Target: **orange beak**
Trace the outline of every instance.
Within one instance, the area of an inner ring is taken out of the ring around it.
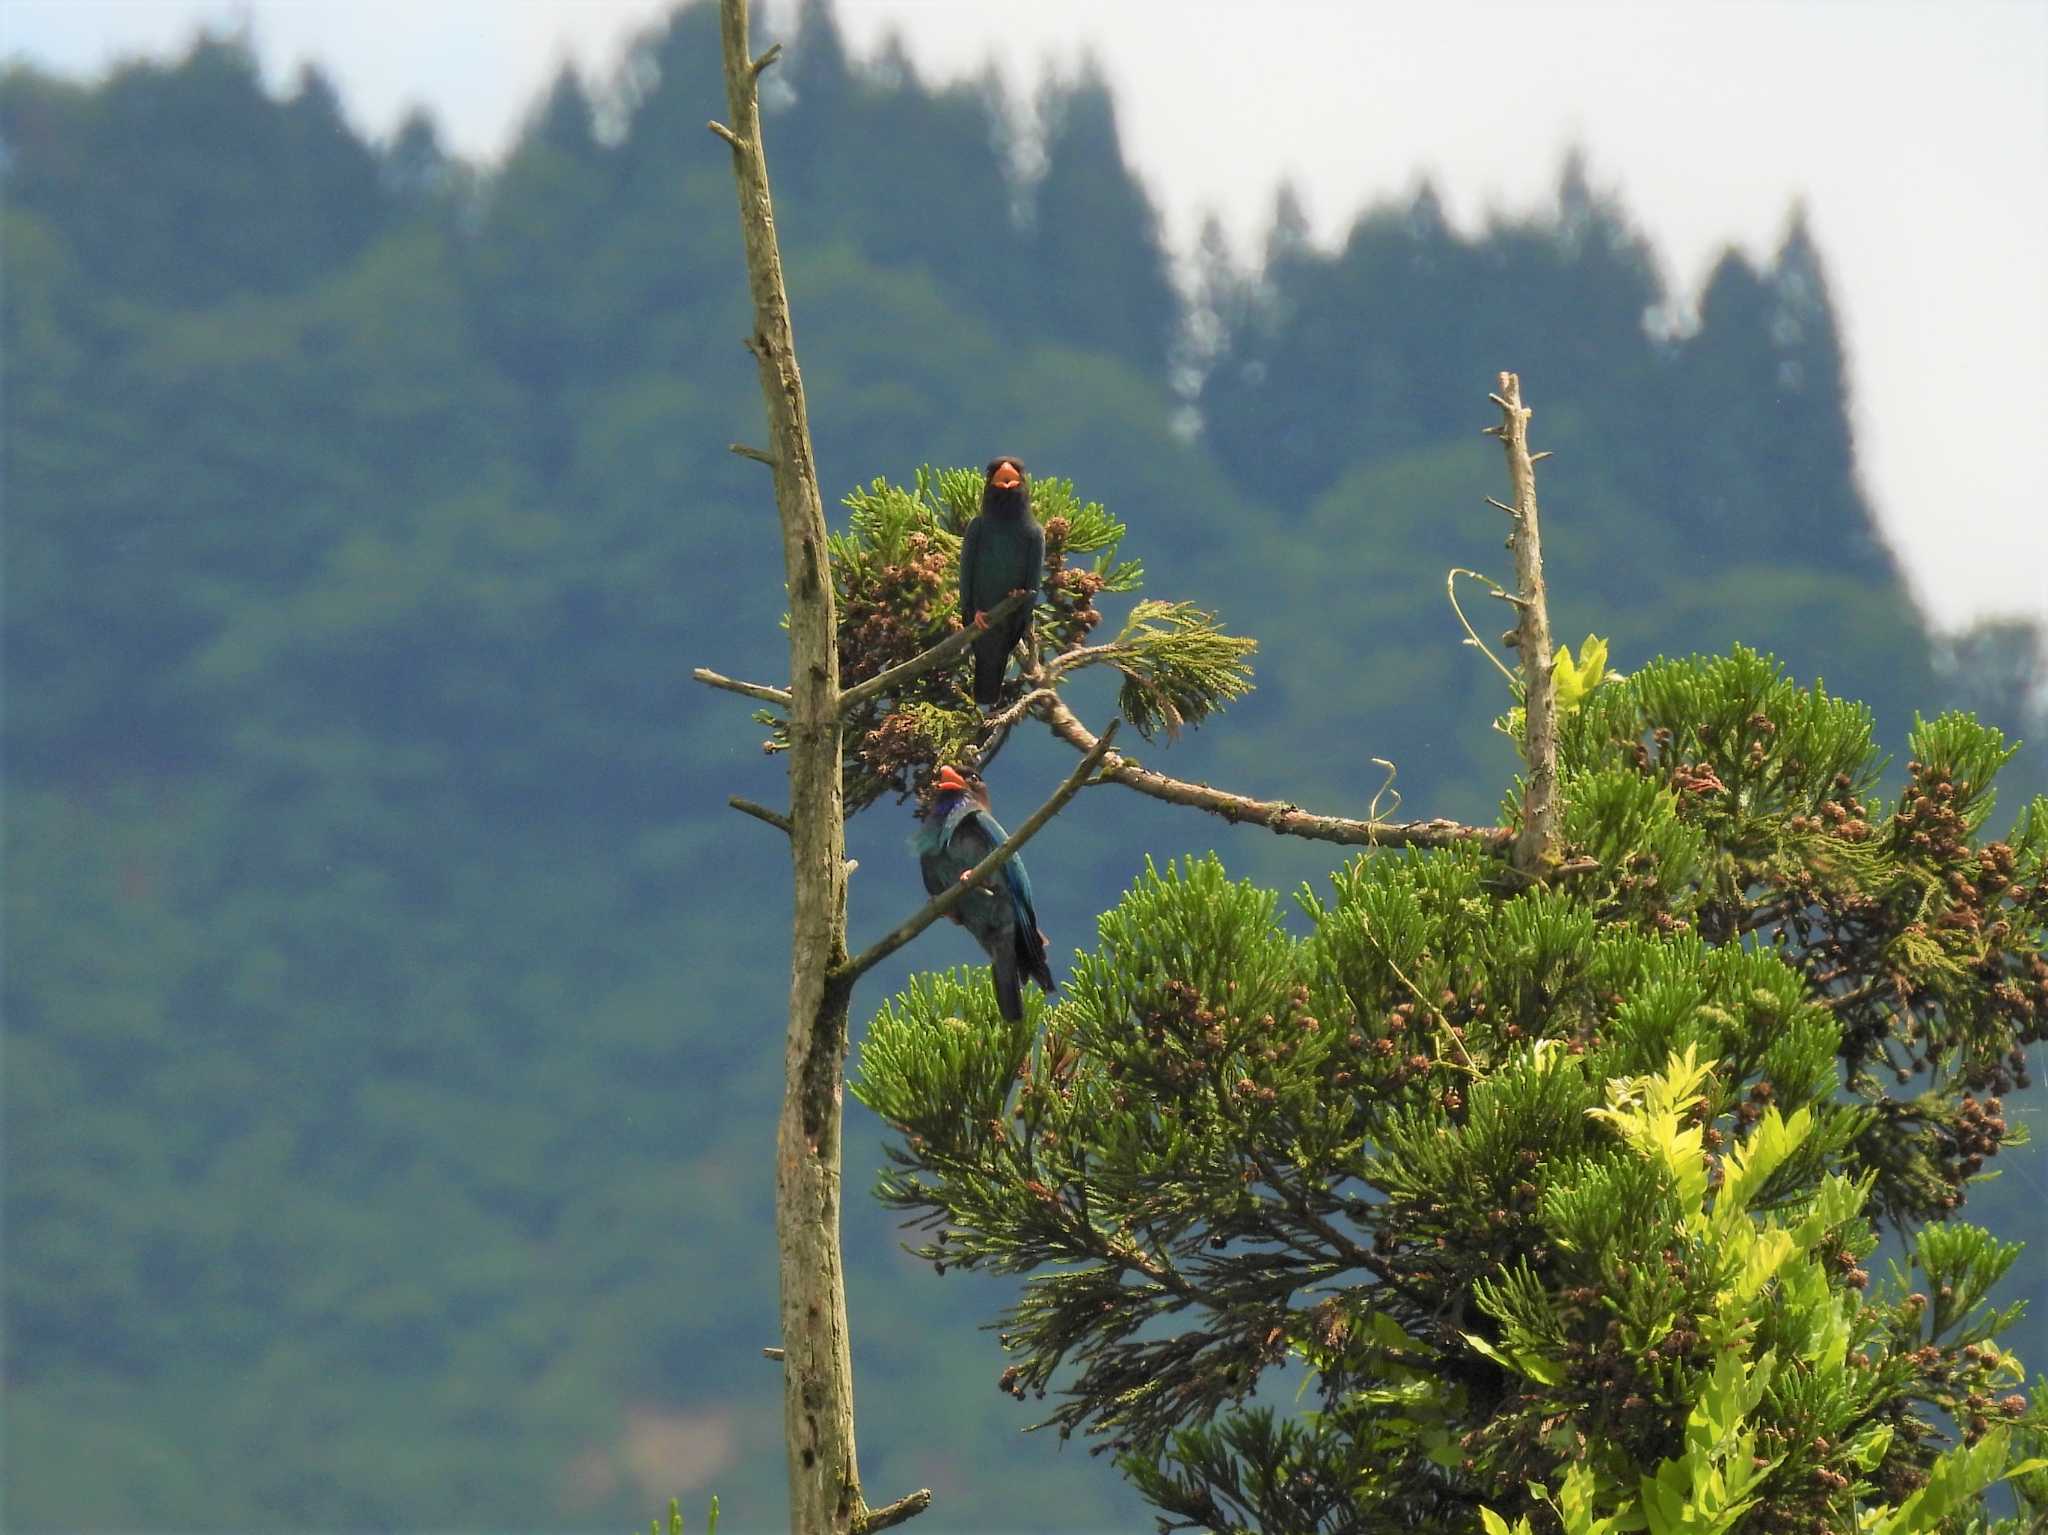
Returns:
[[[949,765],[939,767],[934,777],[933,783],[934,793],[965,793],[968,788],[967,782],[955,768]]]
[[[1014,490],[1022,484],[1022,476],[1014,464],[1006,460],[999,463],[990,478],[990,482],[993,487],[1002,490]]]

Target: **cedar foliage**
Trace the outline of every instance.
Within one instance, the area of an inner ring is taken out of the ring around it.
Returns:
[[[1555,1530],[2021,1530],[2048,1511],[2047,1411],[1998,1337],[2019,1315],[1989,1298],[2021,1249],[1950,1217],[2008,1130],[2000,1094],[2027,1085],[2024,1048],[2048,1034],[2048,797],[2032,801],[2002,839],[1986,835],[1997,771],[2012,755],[1998,731],[1956,713],[1916,725],[1905,793],[1883,805],[1868,711],[1788,679],[1770,658],[1739,648],[1729,657],[1660,661],[1592,688],[1566,716],[1561,748],[1567,854],[1598,866],[1526,889],[1478,849],[1361,856],[1298,898],[1308,935],[1283,930],[1277,893],[1228,878],[1214,854],[1146,871],[1100,923],[1061,1000],[1004,1024],[978,972],[922,977],[881,1010],[862,1049],[856,1093],[897,1132],[877,1194],[929,1234],[917,1252],[936,1266],[1029,1276],[998,1324],[1010,1395],[1058,1395],[1045,1424],[1096,1437],[1171,1527],[1278,1532]],[[1253,1399],[1268,1372],[1293,1366],[1312,1405],[1290,1416]],[[1907,1237],[1909,1260],[1875,1283],[1867,1263],[1886,1227]],[[1982,1492],[2010,1476],[2023,1511],[1987,1524]]]
[[[1032,483],[1032,513],[1046,529],[1045,569],[1036,597],[1029,647],[1034,671],[1049,662],[1052,669],[1027,686],[1056,685],[1078,670],[1101,665],[1119,673],[1122,715],[1147,739],[1159,731],[1170,737],[1249,689],[1251,640],[1225,634],[1214,617],[1185,602],[1139,601],[1113,639],[1086,643],[1103,618],[1097,598],[1137,592],[1144,582],[1142,562],[1118,557],[1126,529],[1096,502],[1080,500],[1068,479],[1047,476]],[[980,505],[982,474],[974,469],[937,470],[919,467],[908,489],[880,479],[846,497],[848,529],[829,538],[845,687],[865,683],[960,630],[957,576],[961,538]],[[928,671],[867,703],[849,716],[844,783],[849,817],[892,790],[900,797],[927,791],[931,770],[979,747],[987,733],[960,666]],[[771,710],[756,716],[771,728],[766,750],[786,750],[787,722]],[[1005,698],[1017,702],[1021,687],[1013,679]]]

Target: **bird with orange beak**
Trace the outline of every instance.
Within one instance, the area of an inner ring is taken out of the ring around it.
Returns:
[[[983,886],[969,892],[951,911],[954,921],[967,928],[989,957],[1000,1015],[1011,1022],[1023,1018],[1021,980],[1028,975],[1049,995],[1056,989],[1049,967],[1046,940],[1037,923],[1029,877],[1020,859],[1012,856]],[[913,842],[926,892],[935,896],[968,876],[1009,835],[991,814],[988,791],[978,775],[944,764],[935,771],[932,797]]]
[[[1029,605],[1000,625],[989,625],[985,614],[1010,594],[1038,589],[1044,576],[1044,531],[1031,513],[1029,483],[1022,461],[1010,455],[993,459],[986,469],[981,508],[965,530],[960,557],[960,608],[962,620],[979,631],[972,645],[974,664],[973,697],[984,708],[997,703],[1011,653],[1030,630],[1033,612]]]

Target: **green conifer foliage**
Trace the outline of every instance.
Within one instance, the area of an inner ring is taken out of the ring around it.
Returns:
[[[1140,601],[1113,640],[1085,643],[1102,620],[1095,598],[1140,589],[1143,564],[1118,556],[1126,529],[1097,502],[1082,500],[1069,480],[1047,476],[1033,482],[1032,509],[1046,530],[1045,571],[1030,644],[1045,686],[1087,666],[1107,666],[1119,673],[1121,712],[1142,734],[1174,734],[1249,690],[1251,640],[1224,633],[1213,616],[1184,602]],[[979,506],[983,476],[975,469],[937,470],[925,464],[907,489],[879,478],[843,499],[850,515],[846,532],[829,537],[845,687],[864,683],[959,631],[957,566],[960,539]],[[973,748],[984,733],[982,716],[969,697],[963,662],[931,671],[878,695],[852,713],[844,778],[849,816],[891,791],[901,795],[921,790],[931,768]],[[772,729],[768,750],[786,746],[785,721],[766,710],[758,718]]]
[[[1099,1437],[1169,1526],[1268,1531],[1991,1531],[1983,1493],[2002,1478],[2018,1486],[2023,1518],[2048,1510],[2043,1407],[1996,1336],[2018,1316],[1988,1299],[2019,1250],[1947,1217],[2007,1131],[1995,1093],[2024,1082],[2020,1053],[2047,1021],[2048,801],[2035,801],[2002,841],[1985,834],[2003,738],[1959,714],[1917,726],[1906,793],[1880,807],[1868,711],[1788,679],[1767,656],[1661,661],[1591,688],[1563,721],[1568,853],[1598,867],[1522,889],[1483,848],[1361,856],[1298,898],[1307,934],[1283,928],[1277,894],[1230,878],[1213,855],[1145,871],[1100,925],[1059,1000],[1004,1025],[978,975],[922,976],[874,1020],[854,1091],[897,1132],[877,1193],[928,1233],[917,1253],[937,1265],[1029,1276],[999,1325],[1007,1393],[1056,1397],[1046,1424]],[[1874,1281],[1870,1259],[1885,1225],[1907,1234],[1909,1261]],[[1254,1394],[1274,1370],[1301,1386],[1291,1414]],[[1925,1081],[1910,1101],[1887,1096],[1899,1073]]]
[[[1999,1094],[2030,1084],[2024,1047],[2048,1036],[2048,968],[2041,937],[2048,910],[2048,799],[2026,806],[2003,839],[1984,835],[1995,805],[1994,777],[2019,748],[1961,712],[1914,724],[1904,793],[1888,806],[1872,793],[1884,761],[1873,745],[1869,711],[1789,681],[1768,658],[1739,648],[1728,659],[1653,663],[1624,686],[1596,689],[1565,724],[1566,757],[1581,774],[1626,767],[1670,794],[1674,819],[1705,834],[1706,862],[1690,879],[1694,910],[1652,905],[1660,923],[1693,925],[1715,945],[1750,943],[1775,951],[1802,974],[1808,995],[1838,1020],[1844,1085],[1871,1109],[1858,1153],[1876,1175],[1876,1209],[1897,1220],[1928,1219],[1953,1210],[2006,1131]],[[1599,899],[1632,898],[1655,862],[1600,880]],[[1890,1090],[1914,1082],[1924,1090],[1902,1099]]]

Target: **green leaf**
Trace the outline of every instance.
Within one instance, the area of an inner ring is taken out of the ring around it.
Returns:
[[[1607,641],[1589,634],[1582,645],[1579,663],[1573,664],[1568,646],[1560,645],[1553,660],[1553,686],[1556,705],[1560,712],[1568,712],[1577,708],[1586,695],[1603,680],[1608,649]]]
[[[1460,1336],[1476,1351],[1506,1368],[1544,1385],[1559,1386],[1566,1380],[1566,1372],[1560,1364],[1526,1352],[1505,1352],[1473,1334],[1466,1332]]]
[[[1716,1200],[1713,1221],[1717,1228],[1725,1229],[1733,1225],[1775,1171],[1804,1143],[1813,1123],[1810,1109],[1802,1106],[1787,1120],[1773,1103],[1749,1136],[1733,1148],[1726,1162],[1724,1182]]]
[[[1688,1043],[1682,1056],[1673,1051],[1663,1073],[1609,1081],[1607,1106],[1586,1109],[1587,1115],[1610,1124],[1643,1155],[1662,1163],[1674,1181],[1681,1205],[1689,1214],[1699,1209],[1707,1184],[1701,1126],[1685,1124],[1701,1085],[1714,1063],[1695,1061],[1695,1045]]]
[[[1851,1461],[1864,1471],[1872,1471],[1881,1462],[1893,1439],[1893,1428],[1888,1424],[1872,1424],[1855,1437],[1847,1447],[1846,1452]],[[2016,1471],[2008,1474],[2020,1474]]]
[[[1923,1535],[1936,1529],[1946,1518],[2008,1473],[2002,1465],[2007,1451],[2007,1432],[2001,1427],[1984,1435],[1974,1446],[1960,1447],[1940,1456],[1929,1469],[1927,1482],[1893,1510],[1876,1509],[1862,1516],[1865,1535]]]

